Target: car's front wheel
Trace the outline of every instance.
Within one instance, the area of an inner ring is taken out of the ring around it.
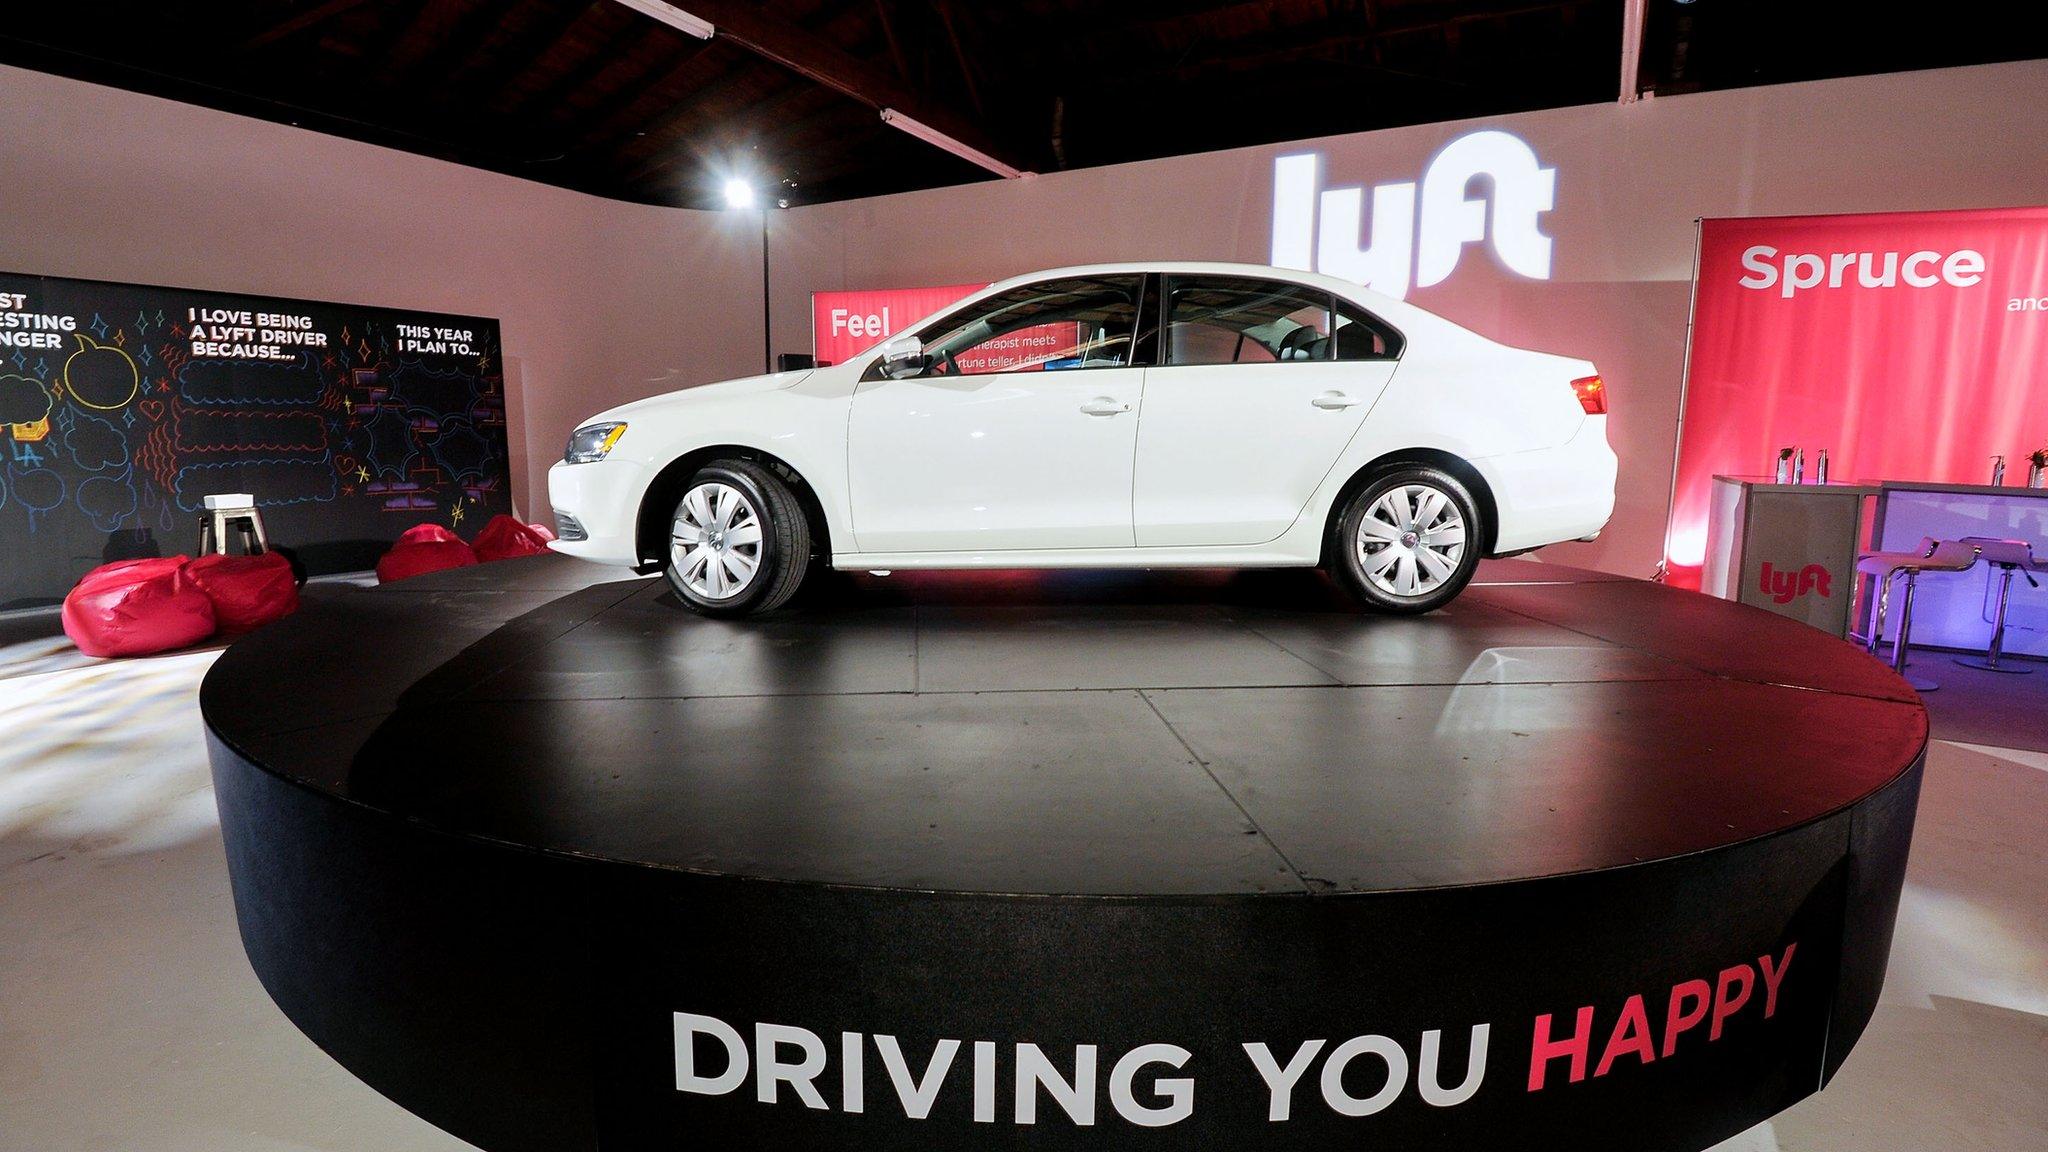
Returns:
[[[1475,573],[1484,534],[1476,501],[1462,482],[1443,469],[1422,465],[1403,465],[1380,473],[1356,493],[1339,519],[1331,550],[1332,567],[1355,594],[1371,608],[1390,613],[1423,613],[1442,606],[1460,593]]]
[[[729,617],[769,611],[785,603],[798,589],[810,563],[810,526],[794,493],[776,474],[750,460],[723,459],[709,463],[689,479],[671,518],[666,577],[678,597],[689,607],[708,616]]]

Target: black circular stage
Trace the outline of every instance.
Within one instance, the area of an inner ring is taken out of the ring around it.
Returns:
[[[419,1115],[489,1150],[1118,1148],[1703,1149],[1817,1090],[1839,1066],[1874,1010],[1902,882],[1928,728],[1917,697],[1873,659],[1802,624],[1698,595],[1532,562],[1494,562],[1447,611],[1414,620],[1358,615],[1312,573],[842,577],[807,609],[763,621],[713,622],[675,610],[658,580],[589,584],[599,569],[542,556],[337,597],[233,646],[205,681],[203,703],[241,933],[254,968],[285,1014],[355,1075]]]

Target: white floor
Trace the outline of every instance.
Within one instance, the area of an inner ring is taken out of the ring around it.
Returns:
[[[268,1152],[287,1149],[430,1152],[469,1147],[416,1119],[359,1084],[301,1036],[270,1003],[244,961],[235,931],[194,697],[213,652],[108,664],[85,661],[60,641],[0,649],[0,1131],[0,1152]],[[2022,1152],[2048,1148],[2048,755],[1939,743],[1932,750],[1888,983],[1878,1015],[1836,1082],[1823,1093],[1721,1147],[1729,1152]]]

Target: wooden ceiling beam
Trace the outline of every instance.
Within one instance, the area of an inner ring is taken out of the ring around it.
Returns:
[[[604,130],[651,95],[685,80],[717,61],[717,49],[713,43],[674,33],[671,37],[678,55],[668,63],[655,65],[603,98],[580,120],[586,125],[579,151],[603,151],[646,130],[642,122],[630,121],[611,131]]]
[[[767,135],[728,138],[720,146],[728,151],[743,147],[756,147],[767,164],[759,175],[773,179],[793,178],[796,186],[792,200],[810,200],[812,191],[862,166],[873,153],[877,139],[890,143],[899,139],[877,122],[869,122],[841,99],[814,86],[804,85],[798,87],[800,98],[783,100],[764,107],[765,118],[781,124]],[[671,151],[658,162],[643,166],[642,179],[676,164],[677,156]],[[969,166],[967,161],[934,158],[933,163]],[[908,150],[923,146],[905,136],[899,142]],[[763,194],[773,201],[779,194],[770,188]]]
[[[379,45],[370,46],[377,55],[365,55],[364,59],[379,62],[375,73],[380,81],[394,88],[409,91],[411,86],[405,82],[425,60],[431,58],[447,38],[447,28],[441,28],[443,12],[435,0],[407,0],[403,3],[392,5],[390,30]]]
[[[559,107],[618,62],[619,56],[645,35],[644,27],[637,18],[626,14],[628,18],[620,21],[618,26],[579,61],[575,62],[552,81],[533,86],[513,99],[508,112],[516,117],[534,108],[551,110]],[[603,9],[610,0],[596,0],[596,5]]]
[[[357,7],[368,0],[326,0],[282,21],[273,24],[239,43],[233,51],[238,54],[248,53],[289,37]]]
[[[887,6],[887,0],[873,0],[877,20],[899,79],[905,83],[910,82],[910,73]]]
[[[459,80],[480,62],[490,59],[497,48],[507,19],[519,9],[524,0],[481,0],[460,16],[437,50],[422,60],[415,73],[430,102],[438,102],[457,90]]]
[[[986,112],[974,74],[974,69],[962,45],[950,3],[946,0],[933,0],[937,10],[944,32],[968,95],[977,115],[985,118]]]
[[[655,148],[657,157],[632,169],[630,178],[637,181],[669,163],[662,153],[672,132],[694,122],[710,121],[715,132],[721,117],[728,111],[744,111],[746,115],[738,118],[753,123],[794,96],[828,91],[758,61],[747,51],[744,64],[730,67],[689,91],[685,97],[655,117],[636,125],[635,140],[620,145],[620,152],[628,154],[639,148]],[[729,105],[726,99],[736,92],[759,92],[763,77],[781,78],[771,92],[750,105]]]
[[[1304,61],[1322,60],[1398,78],[1441,84],[1459,84],[1453,76],[1403,70],[1401,46],[1421,37],[1449,37],[1474,26],[1540,15],[1566,19],[1581,9],[1604,4],[1606,0],[1543,0],[1514,7],[1464,13],[1447,18],[1390,23],[1382,19],[1360,28],[1329,27],[1305,37],[1298,28],[1236,38],[1208,52],[1194,52],[1172,62],[1152,67],[1131,67],[1099,78],[1095,91],[1118,92],[1165,82],[1191,82],[1220,73],[1258,73]]]
[[[847,108],[841,95],[748,55],[747,64],[728,69],[725,74],[691,92],[687,98],[644,126],[639,139],[621,150],[628,154],[642,148],[651,153],[629,171],[628,180],[635,185],[678,163],[676,133],[679,128],[698,140],[716,140],[713,144],[693,143],[689,150],[699,162],[732,163],[741,149],[759,152],[759,135],[743,139],[726,125],[735,123],[743,132],[751,125],[784,123],[791,108],[802,108],[802,116],[829,104]],[[826,36],[832,34],[852,10],[842,7],[824,26]],[[785,168],[774,156],[761,157],[760,175],[769,176],[771,169]],[[775,87],[764,96],[760,94],[764,77]]]
[[[515,87],[520,79],[542,63],[577,25],[607,6],[606,0],[576,0],[572,2],[558,1],[560,8],[545,18],[532,19],[523,30],[511,37],[495,58],[476,69],[471,90],[487,95],[493,103],[517,103],[518,95],[508,96],[507,89]]]
[[[772,149],[779,155],[799,156],[805,165],[827,161],[847,150],[868,148],[871,137],[857,132],[849,134],[844,129],[849,110],[842,104],[835,107],[820,109],[808,116],[788,122],[761,141],[764,146]],[[876,124],[869,131],[880,132],[882,127]]]
[[[811,84],[797,84],[790,95],[773,109],[788,122],[770,137],[754,139],[731,137],[699,145],[681,139],[644,163],[630,179],[629,186],[646,192],[675,182],[664,174],[686,171],[756,144],[764,158],[797,157],[794,163],[764,166],[757,176],[772,183],[761,192],[769,204],[783,196],[781,180],[795,181],[794,199],[807,201],[812,190],[849,170],[848,158],[862,155],[872,137],[846,132],[846,120],[859,114],[842,99]],[[715,207],[715,193],[706,182],[705,203]],[[868,131],[886,131],[878,121]]]
[[[650,126],[643,146],[652,150],[628,171],[627,180],[636,185],[677,163],[675,140],[670,138],[674,130],[696,119],[719,125],[729,110],[734,113],[732,120],[743,125],[781,117],[795,106],[809,107],[820,102],[838,102],[838,97],[800,81],[789,82],[779,91],[762,100],[729,102],[726,98],[743,88],[751,78],[742,73],[710,86],[685,107],[672,111]],[[692,151],[705,154],[758,145],[759,139],[743,140],[737,134],[714,127],[707,132],[692,135],[717,138],[716,146],[700,146]],[[763,167],[776,167],[772,161]]]

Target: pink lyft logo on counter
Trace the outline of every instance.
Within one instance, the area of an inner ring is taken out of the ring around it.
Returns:
[[[1786,604],[1815,590],[1823,598],[1831,598],[1831,573],[1821,564],[1807,564],[1796,572],[1774,569],[1773,564],[1767,561],[1762,564],[1759,577],[1759,591],[1772,596],[1776,603]]]

